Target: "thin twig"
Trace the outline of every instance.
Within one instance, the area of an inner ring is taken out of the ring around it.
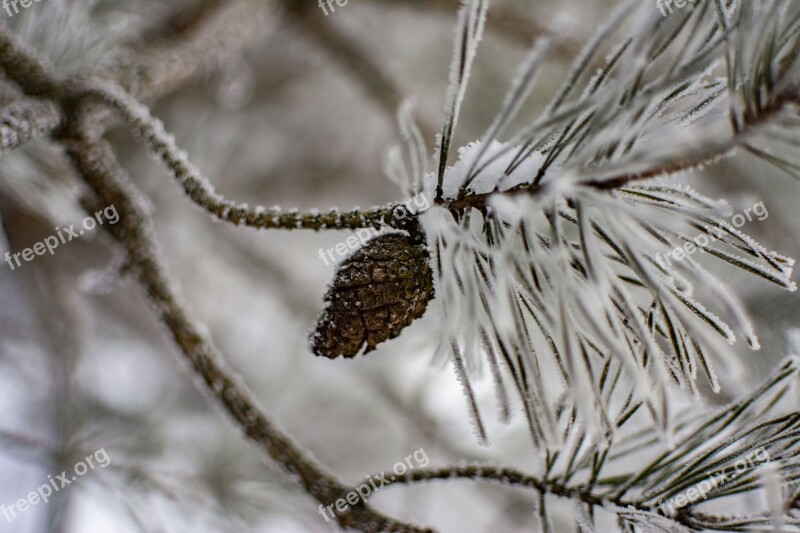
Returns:
[[[387,226],[408,231],[413,234],[420,234],[418,220],[398,204],[364,210],[357,209],[347,212],[333,210],[323,213],[316,212],[300,213],[294,210],[286,211],[276,207],[268,208],[261,206],[251,207],[245,204],[238,204],[218,194],[209,181],[188,160],[183,152],[175,146],[173,137],[166,132],[161,121],[152,116],[148,108],[118,87],[94,79],[84,88],[79,89],[79,94],[95,96],[114,109],[123,120],[133,126],[152,152],[159,157],[193,202],[218,219],[237,225],[268,229],[308,229],[319,230],[373,228]]]
[[[573,187],[586,187],[603,191],[616,190],[627,185],[660,177],[665,177],[686,172],[704,167],[732,154],[739,146],[748,149],[747,142],[751,135],[777,116],[789,106],[800,106],[800,89],[795,88],[786,92],[761,110],[761,114],[749,117],[739,132],[726,139],[713,141],[709,144],[686,153],[666,156],[656,164],[649,162],[641,170],[634,172],[626,172],[615,175],[612,168],[598,168],[597,173],[609,174],[605,177],[584,180],[575,183]],[[454,200],[436,199],[437,203],[450,210],[460,210],[470,207],[484,209],[490,196],[498,192],[468,194]],[[549,188],[548,184],[532,183],[524,183],[500,193],[508,195],[538,195],[546,192]]]
[[[432,469],[416,469],[395,477],[394,483],[415,483],[440,480],[457,479],[483,480],[510,486],[514,486],[533,489],[538,492],[579,501],[595,506],[601,506],[609,503],[622,506],[633,506],[644,512],[653,512],[652,508],[631,501],[604,498],[580,487],[570,487],[552,480],[543,480],[511,468],[505,468],[482,465],[465,465],[453,467],[447,467]]]
[[[661,507],[655,507],[636,501],[614,497],[600,496],[581,486],[570,486],[548,479],[541,479],[524,473],[512,468],[495,467],[483,465],[460,465],[431,469],[416,469],[394,477],[392,483],[407,484],[458,479],[481,480],[509,486],[532,489],[541,495],[548,495],[584,503],[592,507],[612,506],[635,510],[641,513],[650,513],[689,527],[697,529],[700,524],[695,519],[702,516],[705,523],[712,523],[726,518],[692,512],[689,506],[669,517]]]

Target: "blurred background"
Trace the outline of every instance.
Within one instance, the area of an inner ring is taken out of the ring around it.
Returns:
[[[235,426],[203,395],[134,280],[118,275],[120,258],[99,229],[13,270],[0,265],[0,504],[9,505],[100,448],[108,453],[110,465],[92,470],[46,503],[35,506],[10,522],[0,515],[0,532],[275,531],[330,531],[313,500],[244,440]],[[124,128],[116,126],[109,135],[133,181],[149,198],[161,248],[188,304],[279,426],[346,483],[357,483],[423,448],[433,466],[480,459],[537,473],[541,466],[519,411],[509,425],[500,424],[489,376],[477,387],[493,446],[477,447],[461,391],[449,365],[431,363],[440,319],[435,305],[399,337],[363,359],[333,361],[313,356],[306,341],[336,267],[324,263],[317,252],[343,241],[349,233],[258,231],[214,222],[186,199],[175,182]],[[384,155],[399,139],[394,112],[403,99],[412,98],[430,150],[441,118],[458,2],[454,0],[350,0],[326,16],[314,1],[276,3],[262,41],[195,82],[149,104],[220,193],[241,202],[298,209],[370,206],[404,199],[382,173]],[[569,63],[615,3],[608,1],[494,1],[487,34],[478,55],[455,144],[462,145],[479,137],[494,116],[516,67],[535,38],[554,30],[559,43],[531,100],[529,117],[547,102]],[[0,10],[1,23],[46,57],[62,75],[93,67],[122,50],[179,28],[202,2],[56,0],[38,3],[10,17]],[[60,149],[45,139],[0,156],[0,253],[20,251],[84,217],[77,203],[76,179]],[[383,488],[369,500],[382,512],[447,531],[531,531],[536,523],[531,493],[489,484],[457,482]],[[762,200],[770,217],[742,228],[770,249],[797,258],[798,185],[759,161],[739,155],[683,180],[709,195],[729,199],[736,213]],[[731,268],[720,272],[749,306],[763,345],[760,352],[741,351],[755,383],[785,354],[784,331],[793,324],[798,298]],[[0,96],[4,104],[15,99],[15,89],[3,81]]]

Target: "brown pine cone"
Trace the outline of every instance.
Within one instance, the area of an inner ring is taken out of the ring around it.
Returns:
[[[325,297],[326,306],[310,338],[314,353],[331,358],[342,356],[352,358],[366,345],[365,353],[372,351],[379,343],[398,336],[404,328],[423,315],[429,301],[434,295],[432,274],[429,263],[429,254],[424,244],[416,244],[407,236],[396,232],[377,237],[369,241],[341,264]]]

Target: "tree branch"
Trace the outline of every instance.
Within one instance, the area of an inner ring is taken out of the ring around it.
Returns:
[[[50,66],[46,64],[8,33],[7,29],[0,31],[0,67],[4,72],[5,76],[14,82],[28,95],[34,97],[50,97],[56,99],[62,95],[62,86],[59,81],[50,71]]]
[[[120,218],[117,224],[104,226],[126,250],[130,267],[134,268],[159,318],[166,326],[192,369],[202,380],[205,389],[242,429],[245,435],[298,480],[305,491],[323,505],[331,504],[355,489],[343,484],[308,457],[268,419],[258,406],[251,392],[227,366],[213,343],[190,316],[175,284],[169,277],[154,240],[154,230],[147,214],[146,202],[119,165],[109,144],[102,139],[103,128],[93,120],[100,115],[91,95],[76,94],[74,84],[60,82],[41,65],[34,55],[7,33],[0,32],[0,66],[23,88],[39,95],[45,92],[61,99],[65,120],[57,139],[62,145],[76,170],[103,205],[115,205]],[[376,533],[383,531],[424,532],[432,530],[390,519],[362,502],[335,516],[341,527]],[[164,86],[150,78],[144,86],[155,90]],[[87,207],[96,207],[96,202],[87,200]]]
[[[227,2],[219,2],[202,14],[200,22],[188,32],[186,37],[169,39],[164,43],[129,52],[122,55],[111,65],[88,75],[120,86],[135,97],[142,99],[157,98],[180,88],[213,70],[226,59],[255,44],[265,37],[273,23],[269,3],[261,0],[236,0]]]
[[[481,480],[488,481],[508,486],[515,486],[533,489],[538,492],[582,502],[594,506],[601,506],[609,503],[621,506],[633,506],[642,511],[647,512],[654,511],[648,506],[644,506],[636,502],[612,498],[604,498],[580,487],[571,487],[552,480],[543,480],[511,468],[494,467],[483,465],[461,465],[432,469],[416,469],[397,476],[394,482],[407,484],[440,480],[459,479]]]
[[[667,516],[660,507],[655,507],[633,500],[626,500],[616,496],[612,497],[600,496],[581,486],[570,486],[548,479],[541,479],[510,468],[496,467],[484,465],[460,465],[431,469],[416,469],[395,477],[393,483],[411,484],[416,483],[457,479],[482,480],[504,485],[532,489],[541,495],[547,495],[582,503],[594,507],[604,507],[608,506],[635,510],[641,513],[649,513],[694,529],[705,529],[711,524],[723,522],[726,518],[691,511],[691,507],[682,508],[672,516]]]
[[[262,39],[269,26],[269,9],[266,2],[255,0],[237,0],[232,2],[215,4],[206,11],[187,37],[166,39],[158,44],[124,53],[110,65],[96,72],[82,73],[80,77],[91,76],[119,85],[138,98],[157,98],[176,90],[214,69],[225,59]],[[38,56],[6,31],[0,31],[0,66],[7,77],[17,83],[24,92],[30,96],[50,98],[56,101],[63,97],[66,87]],[[31,132],[35,138],[53,133],[62,121],[56,118],[51,104],[34,105],[22,103],[26,111],[20,116],[18,130]],[[17,144],[8,148],[0,143],[0,149],[11,149],[27,141],[23,135]]]
[[[120,217],[117,224],[105,226],[126,250],[128,257],[160,320],[164,323],[192,369],[202,380],[206,390],[242,429],[245,436],[265,451],[269,456],[297,478],[305,491],[324,506],[332,503],[354,489],[342,484],[308,457],[266,417],[257,405],[253,395],[226,365],[217,349],[189,314],[173,280],[169,278],[153,237],[154,231],[146,213],[145,202],[118,164],[108,143],[100,138],[101,129],[83,122],[83,117],[92,115],[83,101],[71,105],[69,121],[61,139],[66,152],[76,169],[104,205],[115,205]],[[428,530],[388,518],[362,503],[335,517],[342,527],[359,529],[363,531],[401,531],[416,532]]]
[[[278,0],[292,21],[298,24],[307,38],[311,40],[349,72],[365,91],[390,119],[394,120],[395,115],[404,98],[397,85],[377,62],[373,61],[367,52],[353,39],[323,17],[319,16],[319,9],[316,3],[294,0]]]
[[[21,100],[10,104],[0,112],[0,151],[4,152],[12,150],[32,140],[47,136],[61,124],[61,117],[58,107],[51,102],[34,100]]]
[[[251,207],[245,204],[238,204],[219,195],[208,180],[187,159],[185,154],[175,145],[173,137],[165,131],[163,123],[152,116],[148,108],[124,92],[121,88],[99,81],[93,81],[78,90],[79,94],[95,96],[114,109],[123,120],[133,126],[152,152],[157,155],[194,203],[218,219],[237,225],[269,229],[311,229],[315,230],[352,229],[387,226],[407,231],[418,236],[421,231],[417,218],[410,215],[405,208],[397,204],[364,210],[357,209],[347,212],[332,210],[325,213],[311,212],[284,211],[279,208]]]

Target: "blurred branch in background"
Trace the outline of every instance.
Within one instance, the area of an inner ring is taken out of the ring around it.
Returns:
[[[529,48],[535,40],[552,33],[551,25],[542,23],[530,14],[532,9],[523,9],[518,6],[497,2],[487,14],[487,28],[498,35],[505,37],[520,47]],[[382,3],[422,10],[432,10],[447,16],[451,16],[456,13],[462,4],[461,0],[371,0],[378,3]],[[581,50],[583,43],[575,34],[558,35],[560,41],[555,49],[555,55],[571,59]],[[535,10],[538,6],[532,6]]]
[[[62,84],[33,56],[4,32],[0,37],[0,63],[6,73],[25,90],[36,96],[48,96],[57,100],[66,112],[64,127],[56,139],[63,144],[75,167],[103,205],[115,205],[120,215],[120,224],[109,230],[127,250],[129,267],[134,269],[164,323],[196,372],[203,380],[209,391],[241,427],[245,435],[263,448],[266,453],[299,479],[306,491],[323,505],[333,502],[355,489],[343,485],[313,462],[273,425],[256,405],[255,400],[245,386],[226,366],[220,355],[200,328],[189,316],[174,288],[176,284],[169,279],[153,238],[154,230],[147,214],[146,203],[118,165],[112,149],[101,137],[103,132],[95,122],[99,111],[91,94],[76,93],[69,82]],[[220,39],[229,46],[233,35],[246,37],[240,45],[251,42],[249,31],[240,32],[242,22],[254,19],[251,9],[262,3],[240,2],[234,4],[236,17],[221,9],[217,17],[209,16],[212,31],[199,33],[202,37],[194,44],[177,49],[145,54],[144,58],[129,57],[105,71],[105,76],[138,95],[155,95],[174,89],[215,65],[218,57],[209,62],[204,48]],[[429,531],[386,518],[364,502],[345,513],[338,513],[337,519],[343,527],[352,527],[367,531]],[[52,107],[38,109],[42,116],[52,116]],[[97,205],[87,198],[86,206],[90,214]],[[16,116],[13,108],[7,116]],[[26,117],[35,122],[39,117]],[[226,53],[231,49],[219,47]]]

